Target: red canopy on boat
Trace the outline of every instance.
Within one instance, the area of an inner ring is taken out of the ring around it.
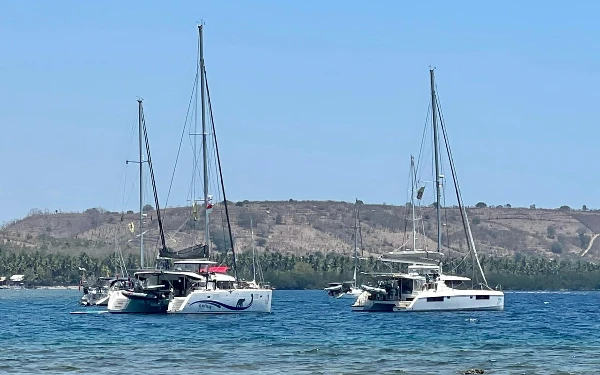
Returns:
[[[227,266],[211,266],[213,267],[209,267],[209,272],[222,273],[226,273],[229,267]]]

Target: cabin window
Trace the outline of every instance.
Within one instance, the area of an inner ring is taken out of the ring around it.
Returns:
[[[462,285],[463,283],[463,281],[460,281],[454,280],[450,282],[452,288],[456,288]]]
[[[444,297],[442,296],[438,297],[429,297],[427,298],[427,302],[442,302],[444,301]]]
[[[477,300],[484,299],[490,299],[490,296],[488,295],[477,295],[476,298]]]
[[[233,282],[231,281],[218,281],[217,284],[217,288],[220,289],[233,289]]]

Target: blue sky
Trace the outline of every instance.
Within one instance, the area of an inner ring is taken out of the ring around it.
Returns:
[[[143,97],[159,194],[163,202],[168,188],[195,72],[197,21],[205,20],[205,55],[229,200],[327,199],[351,201],[356,197],[371,203],[405,203],[410,153],[417,153],[429,100],[429,65],[436,67],[437,84],[465,202],[520,206],[557,207],[561,205],[599,207],[596,166],[598,151],[597,88],[600,78],[599,26],[596,21],[600,3],[544,1],[513,2],[287,1],[130,1],[80,2],[5,1],[0,3],[0,162],[0,222],[25,216],[31,208],[74,211],[100,206],[112,210],[135,209],[135,190],[123,188],[124,159],[135,157],[136,144],[131,142],[131,131],[137,120],[137,97]],[[186,162],[182,160],[168,205],[185,204],[190,180]],[[137,177],[131,165],[126,172],[128,184]]]

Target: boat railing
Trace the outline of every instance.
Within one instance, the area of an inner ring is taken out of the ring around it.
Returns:
[[[473,288],[479,287],[482,290],[501,290],[501,285],[499,284],[494,288],[493,288],[488,285],[484,283],[477,283]]]

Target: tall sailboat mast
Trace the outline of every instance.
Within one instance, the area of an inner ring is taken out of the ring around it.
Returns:
[[[433,129],[434,147],[435,169],[436,193],[436,202],[437,224],[437,251],[440,252],[442,240],[441,239],[442,232],[441,225],[441,198],[439,154],[438,136],[437,113],[437,103],[435,89],[434,69],[430,69],[431,98],[432,106],[432,115]]]
[[[256,274],[255,255],[255,246],[253,234],[253,222],[252,217],[250,221],[251,231],[252,251],[252,262],[253,278],[253,282],[256,282]]]
[[[140,243],[140,265],[142,269],[145,267],[144,251],[143,234],[143,150],[142,146],[143,132],[143,114],[142,99],[137,99],[138,103],[139,135],[139,191],[139,206],[140,214],[139,221]]]
[[[355,204],[355,221],[354,230],[355,228],[354,235],[354,268],[353,281],[354,287],[356,287],[357,281],[358,256],[358,237],[359,231],[358,208],[358,199],[356,199]]]
[[[417,251],[416,244],[417,240],[416,235],[417,234],[416,227],[415,204],[415,189],[416,177],[414,161],[414,156],[411,154],[410,176],[411,182],[411,198],[412,218],[413,240],[413,251]]]
[[[205,219],[205,232],[206,256],[210,255],[210,242],[209,219],[209,212],[208,205],[209,207],[208,192],[208,172],[207,149],[206,111],[205,104],[205,95],[206,89],[204,60],[203,47],[203,24],[198,25],[199,37],[199,62],[200,66],[201,106],[202,141],[203,157],[203,195]]]

